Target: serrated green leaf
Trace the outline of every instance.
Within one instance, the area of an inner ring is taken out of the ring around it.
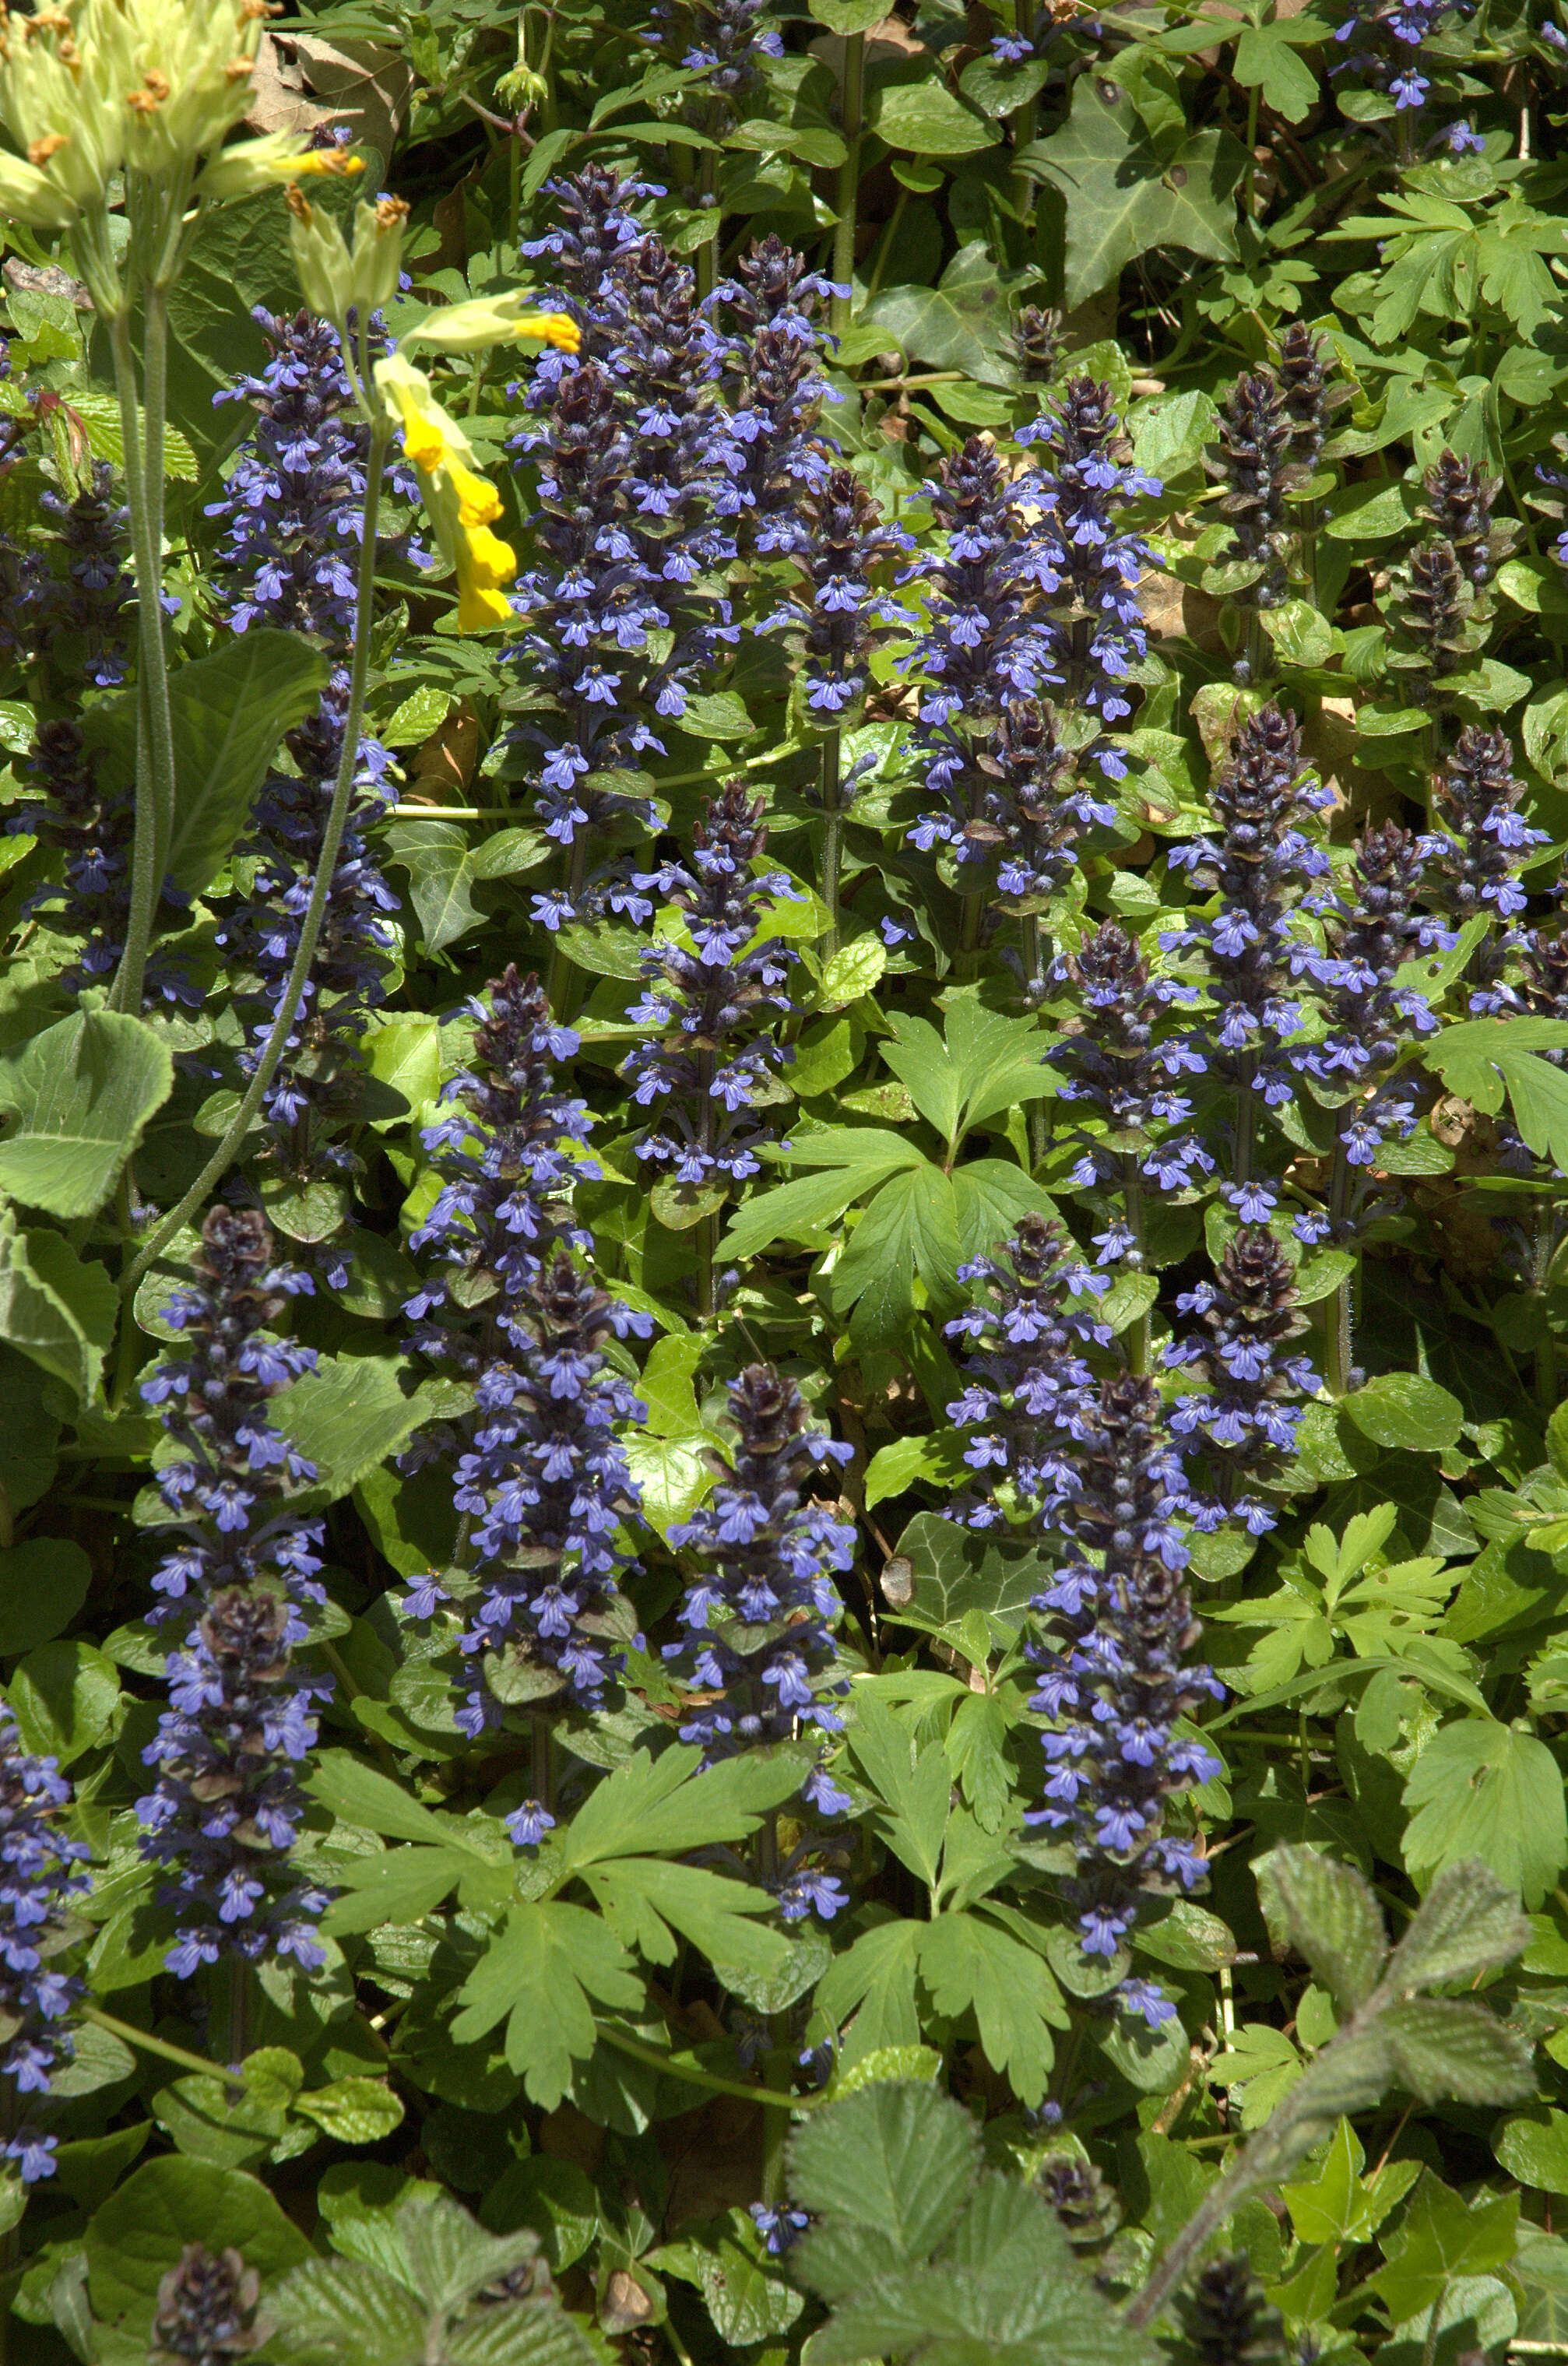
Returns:
[[[1468,1857],[1479,1857],[1501,1882],[1522,1893],[1526,1906],[1538,1906],[1568,1860],[1568,1819],[1564,1813],[1562,1775],[1549,1747],[1530,1734],[1487,1718],[1468,1718],[1443,1728],[1422,1750],[1404,1785],[1404,1804],[1411,1813],[1403,1842],[1405,1865],[1415,1876],[1435,1874]]]
[[[1500,1882],[1483,1863],[1472,1859],[1449,1864],[1439,1872],[1400,1941],[1387,1970],[1391,1984],[1408,1989],[1465,1980],[1510,1962],[1529,1944],[1530,1926],[1520,1910],[1516,1892]]]
[[[1307,1848],[1289,1847],[1271,1852],[1269,1863],[1288,1917],[1292,1941],[1327,1986],[1343,2011],[1361,2004],[1377,1985],[1389,1952],[1382,1915],[1369,1884],[1354,1870]]]
[[[978,2166],[976,2135],[973,2124],[960,2107],[925,2083],[879,2083],[820,2110],[795,2134],[789,2152],[791,2194],[808,2211],[885,2231],[903,2259],[918,2260],[937,2245],[954,2225],[975,2182]]]

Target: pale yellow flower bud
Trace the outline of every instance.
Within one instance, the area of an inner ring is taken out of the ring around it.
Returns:
[[[3,202],[16,217],[50,228],[66,227],[77,211],[101,205],[124,156],[126,115],[115,81],[116,59],[98,34],[114,0],[83,0],[74,7],[47,6],[29,17],[10,17],[0,55],[0,120],[46,186],[42,189],[8,159]]]
[[[521,339],[535,339],[575,355],[582,342],[578,323],[564,312],[526,310],[526,298],[518,291],[502,297],[481,299],[442,308],[432,312],[423,322],[403,332],[399,343],[404,350],[418,344],[446,355],[469,354]]]
[[[355,207],[352,244],[335,218],[310,205],[297,185],[288,189],[292,246],[302,294],[309,308],[335,322],[343,322],[351,310],[362,322],[386,305],[396,292],[408,208],[400,199],[389,198]]]
[[[364,171],[364,160],[344,150],[311,151],[307,146],[307,134],[277,133],[224,147],[209,163],[195,184],[195,195],[214,203],[250,196],[268,186],[296,181],[306,175],[353,176]]]
[[[68,228],[76,217],[76,207],[38,163],[27,163],[0,152],[0,214],[9,220],[22,222],[38,229],[59,230]]]

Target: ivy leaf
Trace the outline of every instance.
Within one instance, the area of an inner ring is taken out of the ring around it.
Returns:
[[[1519,2195],[1479,2196],[1472,2206],[1428,2170],[1424,2171],[1406,2210],[1397,2249],[1371,2281],[1398,2324],[1428,2311],[1455,2276],[1483,2275],[1507,2265],[1514,2254],[1519,2206]]]
[[[105,1203],[153,1114],[168,1098],[174,1084],[173,1056],[160,1035],[141,1019],[102,1010],[79,1012],[32,1037],[19,1052],[0,1061],[0,1112],[17,1121],[0,1146],[0,1191],[67,1221],[91,1215]]]
[[[1154,249],[1179,248],[1212,260],[1233,260],[1237,253],[1234,195],[1246,163],[1241,146],[1228,135],[1213,130],[1164,134],[1157,147],[1131,102],[1116,86],[1092,72],[1078,78],[1067,124],[1051,138],[1024,148],[1018,161],[1022,169],[1052,183],[1063,195],[1066,209],[1066,305],[1074,309],[1114,281],[1124,265]]]
[[[1487,1718],[1470,1718],[1444,1727],[1422,1750],[1404,1786],[1404,1804],[1412,1811],[1403,1841],[1405,1865],[1416,1879],[1469,1857],[1479,1857],[1501,1881],[1522,1893],[1527,1908],[1539,1906],[1568,1859],[1568,1819],[1564,1812],[1562,1774],[1550,1748],[1532,1735]]]
[[[986,385],[1006,385],[1013,373],[1002,347],[1007,321],[1006,295],[993,254],[984,243],[972,242],[963,246],[947,265],[937,286],[900,285],[883,290],[862,309],[858,321],[887,336],[913,358],[935,367],[958,370]]]

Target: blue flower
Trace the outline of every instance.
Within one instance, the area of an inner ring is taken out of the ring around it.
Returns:
[[[736,535],[741,552],[761,556],[795,549],[800,530],[803,497],[824,491],[832,464],[829,450],[814,440],[827,388],[820,367],[819,307],[835,292],[833,284],[810,271],[803,256],[771,232],[737,262],[737,277],[716,287],[710,309],[729,324],[724,389],[730,414],[730,431],[739,449]]]
[[[875,499],[852,469],[831,464],[820,445],[812,448],[821,464],[818,471],[794,498],[787,530],[780,525],[774,546],[787,550],[799,573],[780,606],[761,621],[759,629],[783,631],[799,645],[807,705],[810,719],[821,729],[836,728],[853,716],[869,685],[868,659],[889,626],[911,623],[912,617],[873,581],[890,560],[914,548],[908,534],[886,522]]]
[[[212,579],[220,607],[238,634],[258,623],[298,633],[321,645],[334,663],[317,711],[286,739],[294,772],[269,776],[257,794],[250,835],[238,851],[255,861],[252,896],[220,923],[216,941],[256,986],[239,999],[253,1042],[241,1056],[243,1073],[254,1071],[295,956],[342,756],[370,431],[359,413],[333,328],[306,312],[276,318],[259,308],[254,314],[272,354],[265,370],[214,398],[250,405],[256,423],[209,515],[221,521]],[[354,795],[310,978],[263,1107],[274,1132],[269,1157],[297,1182],[357,1171],[353,1152],[339,1137],[358,1101],[357,1047],[370,1012],[384,997],[394,941],[385,918],[399,906],[370,853],[367,833],[390,799],[388,751],[368,735],[361,738]],[[426,563],[426,554],[405,535],[378,543],[378,556]],[[418,490],[403,461],[387,463],[386,488],[411,501]]]
[[[1110,1285],[1084,1267],[1060,1223],[1026,1212],[1005,1247],[961,1268],[961,1279],[979,1286],[979,1303],[946,1325],[947,1336],[965,1346],[965,1391],[946,1407],[948,1417],[967,1433],[964,1459],[982,1479],[981,1488],[956,1508],[976,1527],[999,1527],[1006,1517],[996,1493],[1006,1483],[1017,1515],[1047,1531],[1075,1485],[1074,1438],[1097,1387],[1082,1350],[1089,1345],[1110,1346],[1111,1334],[1098,1318],[1096,1301]]]
[[[1117,1147],[1108,1148],[1102,1136],[1079,1132],[1086,1152],[1072,1179],[1081,1187],[1124,1184],[1129,1166],[1156,1191],[1179,1191],[1213,1170],[1213,1159],[1189,1126],[1192,1107],[1180,1087],[1186,1077],[1203,1075],[1208,1065],[1190,1031],[1168,1025],[1166,1013],[1192,998],[1192,988],[1152,975],[1134,940],[1113,920],[1086,933],[1077,954],[1057,957],[1052,978],[1070,989],[1075,1006],[1062,1042],[1047,1057],[1062,1071],[1061,1098],[1095,1110]]]
[[[1066,703],[1085,707],[1108,726],[1124,720],[1132,711],[1131,674],[1147,652],[1137,585],[1154,556],[1145,536],[1127,526],[1124,513],[1137,500],[1159,495],[1160,481],[1134,467],[1107,385],[1082,377],[1069,381],[1046,413],[1019,437],[1045,446],[1044,465],[1029,474],[1020,490],[1044,513],[1038,531],[1033,580],[1057,613],[1053,620],[1053,669]],[[1107,776],[1121,778],[1126,763],[1115,748],[1100,741],[1093,750]]]
[[[682,1639],[665,1647],[664,1657],[702,1697],[689,1704],[680,1729],[682,1739],[702,1744],[710,1760],[795,1733],[801,1726],[835,1733],[843,1721],[833,1703],[846,1693],[831,1630],[841,1608],[831,1573],[852,1567],[855,1536],[826,1502],[803,1494],[806,1481],[850,1459],[851,1448],[807,1428],[805,1406],[795,1387],[766,1365],[750,1366],[729,1388],[729,1414],[738,1433],[735,1449],[709,1500],[669,1533],[672,1546],[698,1560],[701,1572],[687,1591],[682,1607]],[[847,1901],[834,1878],[807,1865],[809,1840],[782,1871],[781,1906],[785,1921],[810,1911],[828,1918]],[[806,1787],[816,1805],[829,1814],[848,1804],[818,1769]]]
[[[192,1281],[179,1289],[162,1310],[164,1321],[182,1335],[182,1349],[168,1354],[140,1383],[142,1401],[160,1409],[164,1429],[186,1453],[159,1469],[156,1482],[172,1516],[173,1541],[152,1582],[165,1602],[152,1616],[165,1619],[192,1589],[207,1600],[221,1589],[261,1582],[276,1584],[295,1603],[321,1603],[321,1524],[288,1512],[288,1484],[313,1480],[316,1469],[269,1420],[269,1402],[299,1376],[315,1369],[315,1351],[268,1335],[291,1297],[313,1289],[308,1275],[274,1263],[273,1237],[259,1211],[218,1206],[206,1217]],[[287,1639],[299,1640],[305,1629],[297,1624]]]
[[[1411,1039],[1434,1032],[1438,1022],[1424,992],[1397,982],[1400,966],[1435,940],[1452,941],[1413,909],[1427,854],[1442,847],[1440,839],[1421,840],[1392,823],[1367,830],[1354,847],[1349,876],[1355,901],[1329,890],[1311,900],[1311,908],[1324,917],[1327,951],[1297,946],[1292,956],[1295,974],[1311,977],[1320,988],[1326,1031],[1321,1042],[1304,1047],[1294,1055],[1300,1067],[1324,1087],[1353,1087],[1355,1097],[1341,1112],[1341,1137],[1353,1166],[1371,1166],[1383,1140],[1406,1138],[1414,1125],[1415,1092],[1405,1084],[1382,1084]]]
[[[1165,1350],[1167,1366],[1192,1371],[1206,1382],[1206,1393],[1179,1393],[1170,1408],[1170,1427],[1176,1437],[1203,1442],[1212,1501],[1197,1507],[1196,1525],[1212,1529],[1228,1516],[1258,1535],[1276,1525],[1273,1512],[1255,1497],[1238,1491],[1253,1482],[1279,1477],[1295,1455],[1303,1398],[1316,1393],[1319,1376],[1291,1346],[1309,1327],[1298,1306],[1292,1266],[1270,1233],[1259,1227],[1244,1227],[1225,1247],[1212,1280],[1177,1297],[1179,1313],[1198,1316],[1209,1337],[1189,1335]]]
[[[431,1427],[402,1459],[410,1469],[439,1458],[455,1470],[455,1495],[480,1596],[460,1648],[479,1662],[457,1722],[475,1737],[499,1722],[515,1675],[530,1697],[597,1700],[615,1658],[603,1638],[602,1617],[626,1560],[615,1537],[638,1499],[615,1426],[644,1418],[641,1403],[602,1351],[607,1339],[648,1335],[652,1322],[592,1287],[568,1251],[591,1247],[591,1237],[573,1223],[567,1197],[575,1177],[596,1177],[594,1162],[568,1155],[588,1133],[585,1106],[558,1090],[554,1065],[577,1050],[578,1036],[554,1020],[539,983],[511,969],[491,986],[491,1010],[478,1006],[473,1066],[443,1089],[455,1110],[423,1135],[444,1185],[411,1246],[437,1248],[445,1268],[407,1304],[416,1346],[474,1384],[474,1409],[459,1423]],[[411,1616],[428,1617],[444,1592],[430,1582],[408,1598]],[[547,1829],[523,1808],[519,1831]]]
[[[171,1702],[141,1759],[159,1773],[154,1789],[137,1802],[143,1855],[166,1870],[157,1898],[175,1910],[177,1933],[164,1962],[181,1978],[231,1955],[254,1965],[272,1955],[290,1956],[305,1970],[318,1969],[326,1958],[314,1925],[329,1894],[297,1877],[290,1857],[305,1803],[292,1770],[312,1749],[318,1730],[312,1707],[332,1686],[297,1677],[290,1665],[289,1638],[296,1626],[288,1604],[265,1590],[233,1587],[213,1594],[186,1642],[166,1662]]]
[[[11,2081],[10,2129],[0,2156],[16,2163],[24,2184],[54,2175],[56,2137],[38,2133],[17,2111],[17,2097],[49,2092],[54,2068],[73,2051],[65,2020],[83,1992],[83,1980],[56,1967],[74,1901],[89,1892],[91,1881],[81,1868],[91,1853],[85,1842],[65,1837],[57,1827],[57,1812],[70,1804],[73,1795],[53,1757],[35,1757],[25,1752],[13,1712],[0,1703],[0,2008],[6,2033],[0,2040],[0,2074]]]
[[[778,937],[754,943],[767,899],[790,892],[783,874],[754,874],[750,866],[765,852],[764,798],[750,802],[742,783],[733,783],[706,807],[707,820],[695,826],[690,862],[669,862],[637,883],[667,897],[683,921],[691,949],[668,936],[643,953],[647,990],[627,1019],[657,1032],[627,1060],[625,1072],[637,1105],[659,1113],[635,1144],[638,1157],[694,1189],[725,1178],[733,1183],[761,1171],[757,1151],[771,1131],[755,1114],[754,1102],[770,1098],[771,1074],[792,1056],[761,1028],[768,1012],[792,1009],[784,986],[796,954]]]
[[[1040,1678],[1031,1705],[1051,1723],[1043,1740],[1047,1769],[1043,1805],[1027,1820],[1072,1838],[1077,1866],[1065,1887],[1077,1916],[1084,1952],[1112,1958],[1131,1930],[1145,1897],[1190,1892],[1203,1879],[1202,1861],[1190,1842],[1166,1830],[1165,1802],[1171,1794],[1216,1776],[1220,1762],[1174,1729],[1223,1690],[1208,1669],[1184,1661],[1200,1632],[1180,1575],[1189,1556],[1175,1522],[1195,1510],[1156,1390],[1148,1380],[1127,1375],[1107,1380],[1074,1414],[1070,1445],[1064,1448],[1061,1499],[1044,1527],[1066,1549],[1053,1583],[1035,1601],[1047,1639],[1030,1647]]]

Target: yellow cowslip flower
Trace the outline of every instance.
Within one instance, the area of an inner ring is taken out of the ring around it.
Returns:
[[[46,6],[27,17],[0,13],[0,118],[27,163],[7,158],[0,204],[16,218],[50,229],[63,228],[81,211],[103,206],[112,178],[124,162],[129,118],[118,87],[120,62],[111,23],[112,0],[73,0],[72,6]]]
[[[499,494],[472,465],[476,456],[463,430],[436,400],[427,377],[396,353],[375,364],[375,381],[388,416],[398,424],[405,452],[416,472],[423,502],[444,558],[456,569],[458,588],[458,629],[467,632],[510,621],[513,612],[503,590],[515,580],[519,566],[513,549],[490,530],[502,513]]]
[[[195,184],[195,196],[213,203],[247,197],[269,186],[313,175],[354,176],[365,171],[364,160],[348,149],[310,150],[304,133],[276,133],[227,146],[211,159]]]
[[[400,344],[406,349],[418,344],[445,355],[470,354],[519,339],[534,339],[574,355],[581,350],[581,333],[578,323],[566,312],[526,310],[527,300],[520,290],[503,296],[479,299],[437,309],[422,323],[400,335]]]

